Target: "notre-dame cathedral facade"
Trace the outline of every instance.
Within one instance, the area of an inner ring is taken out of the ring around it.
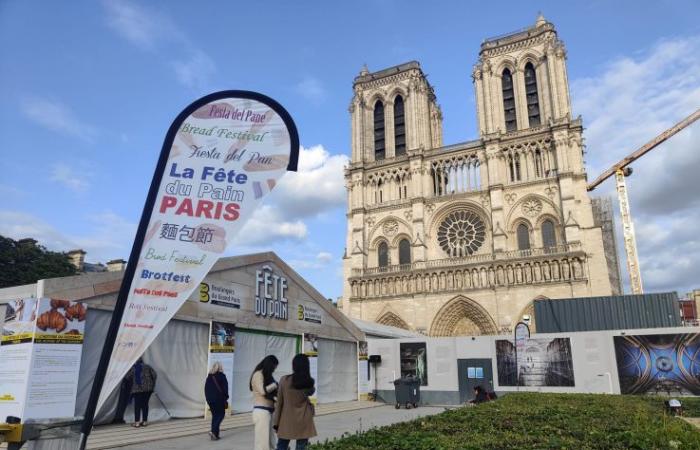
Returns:
[[[416,61],[374,72],[363,69],[353,82],[354,94],[350,108],[352,127],[352,155],[345,176],[348,193],[348,224],[344,272],[343,310],[349,316],[419,331],[434,336],[493,334],[511,329],[525,315],[533,316],[533,299],[609,295],[616,290],[606,259],[600,226],[595,221],[586,182],[581,118],[572,119],[566,64],[566,50],[553,25],[540,16],[535,25],[525,30],[484,41],[472,73],[476,97],[479,140],[447,145],[442,142],[442,114],[433,89]]]

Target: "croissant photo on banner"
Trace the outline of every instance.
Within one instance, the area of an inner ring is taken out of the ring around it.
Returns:
[[[99,390],[98,410],[129,369],[148,347],[203,279],[262,201],[276,186],[280,177],[289,170],[296,171],[299,151],[299,138],[292,118],[279,103],[261,94],[247,91],[222,91],[200,98],[181,112],[168,130],[149,192],[115,308],[115,317],[122,315],[117,327],[112,323],[109,330],[117,329],[113,348],[108,358],[101,358],[82,431],[85,436],[89,433],[92,403],[95,388]],[[100,372],[107,361],[109,365],[100,390]],[[110,336],[108,332],[106,347],[109,351]]]
[[[614,336],[614,342],[621,393],[626,394],[700,395],[700,334],[692,333],[683,334],[666,334],[623,336]]]

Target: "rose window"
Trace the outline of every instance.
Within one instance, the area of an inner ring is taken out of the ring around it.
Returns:
[[[459,257],[471,255],[477,251],[483,244],[485,239],[485,226],[481,218],[472,212],[466,211],[457,211],[448,215],[439,226],[437,235],[438,243],[447,254],[451,257]]]

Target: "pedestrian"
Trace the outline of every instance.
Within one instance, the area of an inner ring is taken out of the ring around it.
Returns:
[[[135,420],[132,426],[137,428],[147,426],[148,418],[148,407],[150,398],[155,388],[157,376],[156,371],[150,366],[144,363],[140,357],[128,372],[125,378],[131,383],[131,393],[134,398],[134,408]]]
[[[489,401],[489,397],[487,393],[483,388],[482,386],[476,386],[474,389],[474,399],[473,399],[468,402],[472,404],[476,404],[483,403]]]
[[[218,361],[213,363],[205,382],[205,398],[211,412],[211,429],[209,433],[211,440],[220,440],[220,426],[225,416],[225,412],[228,407],[229,391],[228,382],[223,370],[223,365]]]
[[[303,354],[298,354],[293,358],[292,365],[293,374],[281,377],[273,421],[273,425],[278,437],[276,450],[288,450],[290,441],[296,440],[296,450],[303,450],[307,447],[309,439],[317,435],[313,418],[316,410],[309,397],[315,393],[315,381],[310,374],[309,357]]]
[[[125,424],[124,415],[127,407],[131,399],[131,383],[128,379],[124,378],[121,383],[120,386],[119,394],[116,412],[111,424]]]
[[[252,417],[253,419],[255,432],[254,445],[254,450],[271,450],[275,445],[275,437],[272,431],[272,423],[271,419],[274,411],[274,399],[277,394],[278,388],[278,384],[273,377],[273,373],[276,369],[279,363],[278,359],[273,355],[268,355],[256,366],[251,376],[249,383],[249,388],[253,392],[254,402]]]

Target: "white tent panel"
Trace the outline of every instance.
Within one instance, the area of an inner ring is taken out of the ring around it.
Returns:
[[[319,403],[329,403],[341,401],[357,400],[357,344],[353,342],[323,339],[319,339],[318,374],[317,386]]]
[[[203,416],[205,404],[203,387],[206,376],[207,366],[208,325],[199,323],[171,320],[144,354],[144,361],[155,369],[158,375],[154,397],[150,402],[149,421],[163,420],[172,417],[189,418]],[[85,334],[86,338],[83,347],[76,408],[76,415],[83,416],[111,317],[112,313],[88,308]],[[119,389],[117,388],[110,396],[104,406],[96,416],[96,423],[110,422],[116,409]],[[129,421],[133,419],[131,406],[125,415],[125,419]]]
[[[292,336],[284,336],[236,330],[234,363],[233,396],[231,403],[234,413],[252,411],[253,397],[249,387],[249,381],[254,367],[266,356],[271,354],[276,356],[279,361],[279,365],[273,377],[278,380],[284,375],[291,373],[291,363],[297,349],[297,338]]]

